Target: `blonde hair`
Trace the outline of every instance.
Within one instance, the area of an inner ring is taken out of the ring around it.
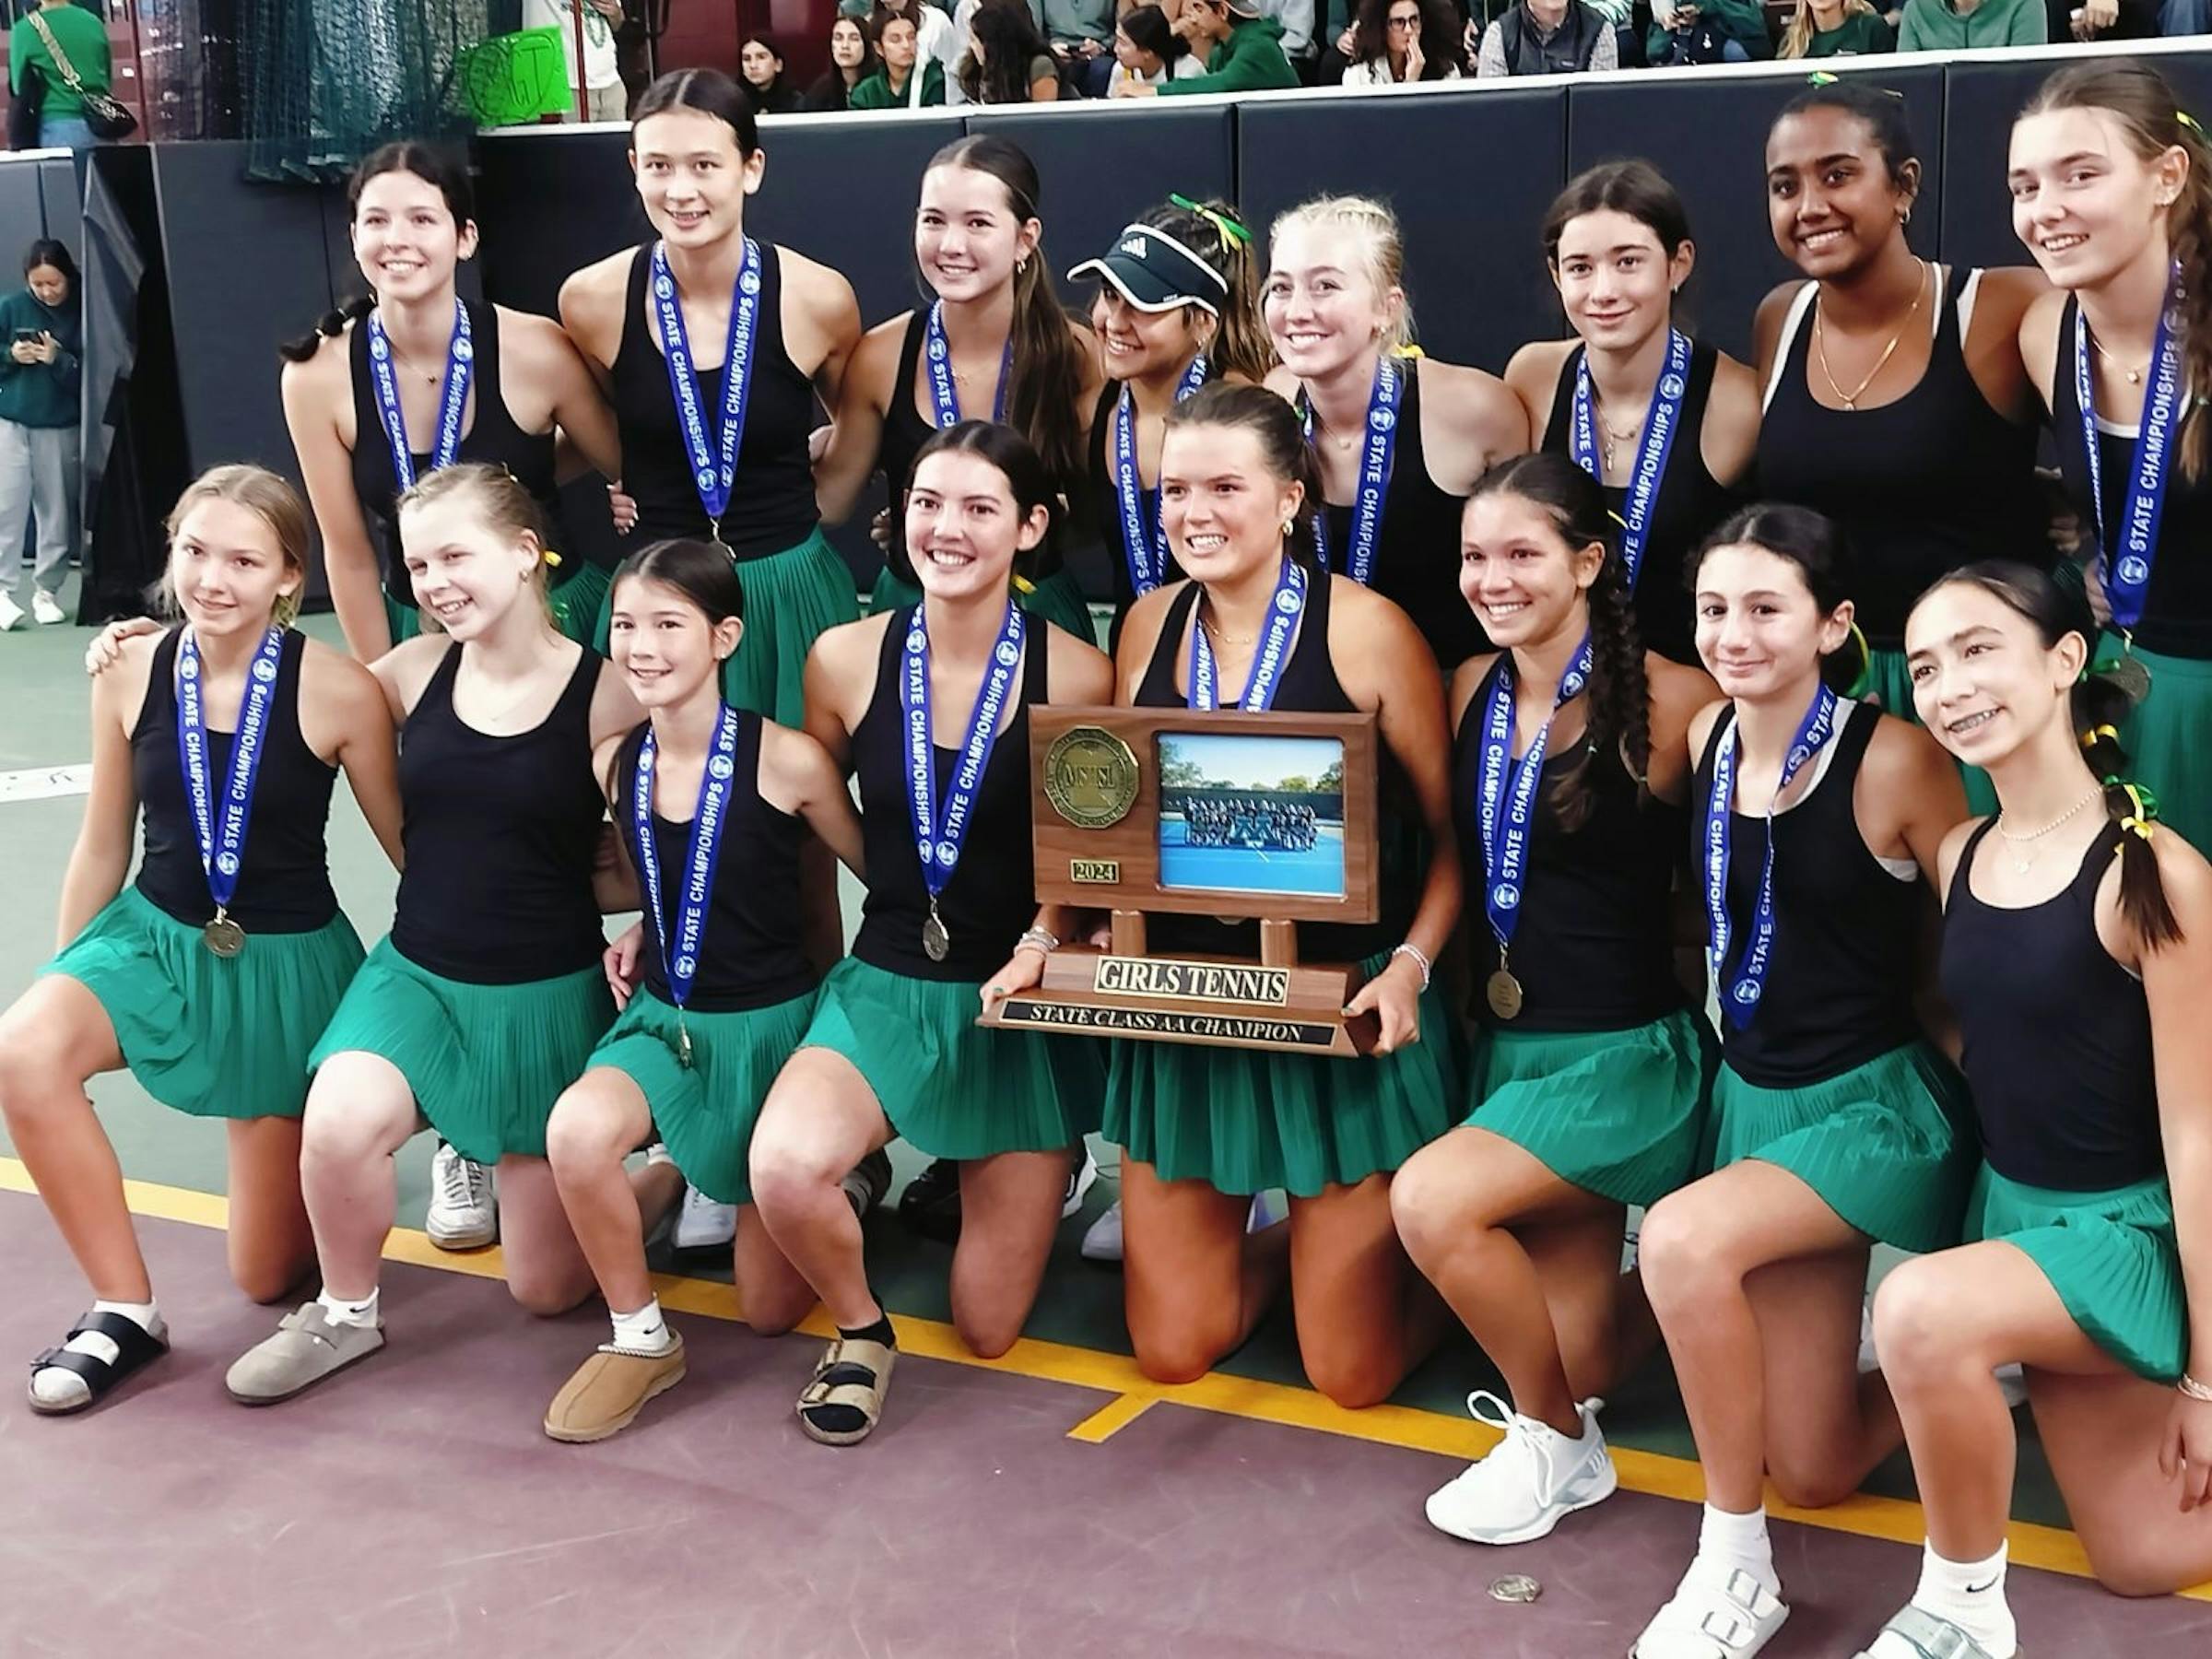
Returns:
[[[1347,239],[1356,246],[1359,261],[1372,283],[1380,304],[1394,288],[1403,291],[1405,263],[1403,234],[1390,207],[1372,198],[1352,195],[1313,198],[1278,216],[1270,229],[1270,254],[1287,230],[1320,231]],[[1385,353],[1404,352],[1414,344],[1414,321],[1410,299],[1404,299],[1380,341]]]
[[[535,498],[503,465],[472,462],[451,465],[423,475],[397,499],[394,509],[395,520],[411,509],[437,504],[455,497],[465,498],[485,525],[519,540],[525,534],[535,541],[540,556],[531,568],[530,581],[547,622],[553,621],[547,572],[548,564],[559,559],[548,547],[546,523]],[[435,618],[424,609],[420,620],[425,631],[439,631]]]
[[[272,608],[272,619],[278,627],[288,627],[297,619],[304,594],[310,538],[310,517],[302,499],[288,481],[264,467],[248,464],[228,464],[206,470],[182,492],[163,525],[171,548],[190,512],[206,500],[220,500],[241,507],[261,520],[275,537],[285,567],[300,577],[300,584],[289,594],[279,594]],[[158,590],[160,606],[171,616],[181,612],[166,561]]]
[[[1796,6],[1776,48],[1776,58],[1781,59],[1797,59],[1805,57],[1809,50],[1816,29],[1810,0],[1797,0]],[[1841,17],[1846,19],[1854,16],[1877,15],[1877,8],[1866,0],[1843,0]]]

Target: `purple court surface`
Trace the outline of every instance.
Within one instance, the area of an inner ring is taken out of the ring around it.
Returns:
[[[596,1310],[540,1323],[517,1312],[496,1281],[396,1265],[385,1276],[389,1347],[357,1370],[288,1406],[249,1412],[221,1394],[223,1367],[274,1324],[230,1289],[218,1233],[174,1222],[139,1223],[178,1346],[103,1408],[76,1419],[39,1419],[17,1398],[0,1402],[0,1484],[10,1515],[0,1547],[0,1655],[156,1653],[168,1659],[322,1654],[525,1656],[770,1655],[1441,1655],[1547,1659],[1621,1654],[1688,1559],[1695,1507],[1625,1492],[1541,1544],[1496,1553],[1452,1542],[1425,1524],[1420,1501],[1455,1465],[1429,1454],[1162,1403],[1096,1445],[1066,1437],[1108,1398],[1096,1391],[911,1357],[900,1361],[883,1427],[864,1447],[832,1451],[803,1439],[791,1410],[818,1348],[811,1337],[761,1341],[730,1322],[681,1315],[691,1374],[628,1431],[595,1447],[557,1446],[539,1432],[544,1405],[605,1332]],[[1795,1609],[1773,1659],[1847,1658],[1912,1587],[1918,1552],[1899,1544],[1781,1524],[1777,1553]],[[2212,1653],[2212,1604],[2181,1599],[2124,1603],[2077,1579],[2015,1570],[2014,1602],[2032,1659],[2115,1659]],[[0,1248],[17,1290],[0,1308],[0,1351],[26,1361],[76,1312],[74,1273],[34,1197],[0,1193]],[[1533,1606],[1492,1601],[1486,1586],[1507,1571],[1541,1581]]]

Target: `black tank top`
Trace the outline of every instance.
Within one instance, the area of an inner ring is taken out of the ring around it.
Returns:
[[[2104,1192],[2159,1174],[2164,1167],[2152,1058],[2152,1029],[2145,987],[2112,958],[2098,935],[2095,914],[2098,889],[2124,833],[2115,824],[2091,843],[2068,888],[2041,904],[2018,908],[1986,905],[1971,892],[1971,868],[1994,818],[1976,828],[1952,874],[1941,952],[1941,985],[1960,1023],[1963,1065],[1980,1121],[1985,1159],[2000,1175],[2032,1185],[2075,1192]]]
[[[2146,650],[2201,660],[2212,658],[2212,469],[2193,481],[2178,465],[2171,465],[2145,613],[2132,635]],[[2099,524],[2081,429],[2073,352],[2078,301],[2069,298],[2064,312],[2053,380],[2053,427],[2065,488],[2087,535],[2094,538]],[[2104,524],[2116,526],[2132,487],[2136,436],[2132,425],[2123,431],[2099,430]]]
[[[1488,637],[1459,590],[1464,498],[1444,493],[1430,478],[1422,446],[1418,359],[1410,364],[1398,417],[1397,438],[1374,558],[1372,589],[1404,608],[1428,641],[1447,677],[1460,663],[1489,648]],[[1332,570],[1347,571],[1351,536],[1352,506],[1326,503],[1328,550]]]
[[[813,385],[790,359],[782,335],[781,250],[764,243],[752,371],[735,479],[721,525],[721,539],[740,560],[782,552],[806,540],[819,520],[807,444],[815,416]],[[611,392],[622,444],[625,490],[637,501],[639,516],[632,545],[676,537],[706,538],[711,525],[699,496],[668,374],[646,307],[652,250],[641,247],[632,253],[620,344],[611,371]],[[695,372],[710,448],[719,443],[724,365],[697,367]],[[689,342],[700,356],[723,352],[725,338]]]
[[[241,855],[238,885],[228,912],[248,935],[310,932],[329,924],[339,908],[326,869],[325,833],[335,771],[311,749],[300,730],[298,697],[305,636],[287,631]],[[135,885],[147,899],[179,922],[202,926],[215,915],[183,782],[178,737],[175,676],[181,629],[171,629],[154,648],[145,700],[131,735],[134,782],[143,810],[143,854]],[[209,777],[218,798],[229,777],[235,732],[206,732]]]
[[[803,818],[780,811],[761,798],[758,783],[762,721],[760,715],[741,710],[734,764],[742,785],[734,792],[718,856],[700,961],[688,1008],[706,1014],[766,1007],[805,994],[817,981],[801,944],[799,852],[807,831]],[[644,983],[661,1001],[672,1003],[663,943],[671,934],[689,857],[692,820],[664,818],[657,798],[652,826],[667,915],[652,919],[641,956]],[[613,808],[635,866],[641,868],[631,804],[639,756],[649,725],[641,723],[622,743],[614,766]]]
[[[1409,810],[1410,791],[1394,759],[1382,749],[1380,769],[1379,853],[1382,901],[1377,924],[1299,923],[1297,935],[1302,960],[1357,963],[1401,942],[1418,902],[1421,866],[1418,844],[1418,815]],[[1272,706],[1278,712],[1355,713],[1360,712],[1343,688],[1329,657],[1328,639],[1332,581],[1324,577],[1308,582],[1306,610]],[[1222,921],[1210,916],[1158,912],[1148,916],[1147,946],[1152,953],[1259,957],[1260,939],[1257,921]],[[1190,582],[1171,601],[1158,642],[1133,700],[1137,707],[1186,708],[1189,702],[1179,676],[1188,654],[1183,634],[1203,590]]]
[[[1939,577],[1970,561],[1998,557],[2048,567],[2052,559],[2034,477],[2036,429],[2009,421],[1990,406],[1967,368],[1961,340],[1959,300],[1971,274],[1953,266],[1946,276],[1929,362],[1917,385],[1890,405],[1856,412],[1830,409],[1816,402],[1809,389],[1811,284],[1791,309],[1757,447],[1759,496],[1815,509],[1841,524],[1853,543],[1860,573],[1854,587],[1857,620],[1874,647],[1900,649],[1906,618],[1918,596]],[[1908,326],[1926,326],[1924,312]]]
[[[885,561],[888,571],[910,586],[918,585],[904,541],[902,498],[915,456],[937,429],[921,415],[915,404],[917,377],[929,313],[926,307],[912,312],[902,340],[897,379],[879,440],[878,462],[888,482],[889,543]],[[1033,582],[1053,574],[1062,568],[1061,526],[1056,523],[1042,543],[1024,559],[1020,567]],[[1054,480],[1072,502],[1086,481],[1078,477]],[[989,412],[980,405],[976,408],[962,407],[967,418],[982,418]],[[1006,389],[1010,407],[1013,388]],[[1118,540],[1109,549],[1120,547]]]
[[[1831,758],[1809,793],[1775,818],[1774,935],[1771,961],[1756,1015],[1745,1029],[1723,1018],[1724,1058],[1739,1076],[1755,1086],[1788,1089],[1824,1081],[1918,1039],[1912,991],[1920,895],[1918,882],[1898,879],[1868,850],[1855,820],[1853,798],[1856,776],[1880,720],[1877,710],[1846,702],[1849,713],[1828,746]],[[1731,810],[1727,904],[1732,924],[1731,958],[1723,972],[1737,973],[1754,918],[1766,849],[1766,819]],[[1691,863],[1703,883],[1702,819],[1720,740],[1733,730],[1733,712],[1718,719],[1699,763],[1691,801]]]
[[[1684,837],[1684,808],[1642,794],[1613,745],[1598,751],[1580,738],[1569,752],[1547,755],[1510,961],[1525,994],[1522,1014],[1500,1029],[1538,1031],[1618,1031],[1646,1024],[1685,1006],[1687,996],[1673,971],[1673,879]],[[1483,719],[1498,670],[1493,666],[1464,713],[1455,746],[1453,812],[1468,893],[1467,914],[1477,983],[1496,964],[1496,942],[1481,908],[1486,857],[1478,828]],[[1572,832],[1559,827],[1552,805],[1561,779],[1582,767],[1589,795],[1588,815]]]
[[[534,496],[559,547],[570,546],[559,536],[554,433],[526,434],[514,421],[502,394],[498,313],[494,305],[465,301],[471,326],[474,413],[460,446],[457,460],[502,465]],[[412,583],[405,569],[395,514],[399,487],[389,441],[377,404],[370,360],[368,326],[364,318],[352,327],[347,344],[356,430],[350,463],[354,488],[382,564],[385,589],[400,603],[413,608]],[[431,471],[432,452],[414,448],[419,439],[436,434],[410,429],[408,437],[417,478]],[[562,565],[571,576],[579,567],[564,558]]]
[[[853,734],[852,755],[859,784],[868,888],[852,955],[873,966],[911,978],[954,982],[980,982],[1002,966],[1038,911],[1032,877],[1031,800],[1029,764],[1029,709],[1048,700],[1049,625],[1032,618],[1028,619],[1018,705],[992,749],[954,874],[938,900],[939,915],[951,939],[946,961],[931,962],[921,945],[929,902],[914,842],[900,686],[903,644],[918,606],[895,614],[884,633],[871,702]],[[959,762],[959,750],[933,743],[939,801]]]
[[[1678,427],[1653,505],[1632,605],[1642,644],[1678,664],[1697,665],[1691,598],[1686,585],[1685,566],[1689,556],[1738,503],[1736,494],[1710,476],[1701,451],[1702,429],[1719,354],[1711,345],[1692,341],[1689,374]],[[1541,449],[1570,456],[1575,380],[1586,350],[1578,345],[1561,367]],[[1628,488],[1605,485],[1603,495],[1616,515],[1625,513]]]
[[[464,647],[449,647],[402,727],[398,771],[404,818],[404,866],[390,941],[411,962],[447,978],[480,984],[523,983],[578,971],[595,964],[606,942],[591,878],[606,805],[592,765],[590,711],[603,659],[585,649],[547,719],[528,732],[492,737],[464,724],[453,705],[453,689]]]

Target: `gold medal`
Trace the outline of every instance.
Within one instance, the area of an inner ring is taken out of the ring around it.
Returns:
[[[2139,705],[2147,699],[2151,688],[2151,676],[2147,666],[2129,651],[2125,653],[2105,671],[2104,677],[2120,690],[2132,705]]]
[[[245,949],[246,938],[243,929],[218,907],[216,916],[203,927],[203,943],[210,953],[220,959],[228,959],[237,958]]]
[[[1502,963],[1488,978],[1486,987],[1486,996],[1488,1007],[1497,1018],[1509,1021],[1518,1017],[1524,1004],[1524,988],[1515,976]]]
[[[941,963],[948,958],[951,945],[949,935],[940,917],[935,900],[932,899],[922,932],[923,947],[929,960]]]

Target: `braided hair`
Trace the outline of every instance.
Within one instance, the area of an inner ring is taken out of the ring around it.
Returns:
[[[2183,933],[2166,895],[2150,831],[2157,814],[2156,796],[2126,774],[2128,758],[2117,729],[2134,700],[2115,675],[2116,660],[2100,658],[2089,662],[2070,693],[2070,713],[2088,769],[2100,780],[2107,818],[2124,829],[2117,854],[2121,862],[2119,898],[2122,918],[2147,949],[2179,943]],[[1993,559],[1966,565],[1940,580],[1929,592],[1962,585],[1985,593],[2030,623],[2047,650],[2071,633],[2093,641],[2098,632],[2085,601],[2064,591],[2050,575],[2022,562]]]
[[[1592,657],[1586,740],[1547,791],[1548,810],[1559,829],[1571,832],[1586,821],[1594,806],[1588,775],[1590,759],[1608,747],[1616,748],[1641,793],[1648,788],[1650,754],[1649,696],[1642,646],[1636,627],[1612,518],[1600,486],[1569,458],[1554,452],[1538,452],[1512,458],[1487,472],[1469,493],[1469,504],[1487,496],[1509,495],[1541,510],[1570,550],[1597,545],[1605,553],[1598,575],[1586,594]]]

